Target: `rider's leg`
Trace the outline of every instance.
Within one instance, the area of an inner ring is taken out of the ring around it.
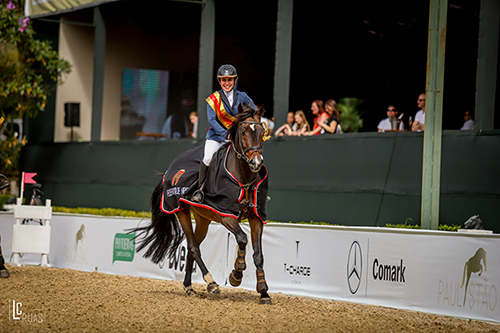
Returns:
[[[205,183],[208,167],[203,161],[200,163],[199,176],[199,183],[198,188],[193,195],[191,200],[195,202],[200,203],[202,202],[204,197],[203,190]]]
[[[191,200],[198,203],[202,202],[204,197],[203,192],[204,186],[205,184],[207,171],[212,159],[213,154],[216,152],[223,143],[224,142],[219,142],[211,140],[206,140],[205,145],[204,152],[204,156],[200,164],[198,188],[192,196]]]

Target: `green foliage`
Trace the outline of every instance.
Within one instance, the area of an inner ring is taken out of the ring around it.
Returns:
[[[460,225],[455,225],[453,224],[452,226],[444,225],[440,225],[438,226],[438,230],[443,231],[450,231],[455,232],[462,228],[462,226]]]
[[[109,216],[132,217],[137,217],[141,218],[146,217],[150,218],[152,213],[143,211],[139,212],[112,208],[100,208],[102,209],[81,207],[75,208],[70,208],[55,206],[53,206],[53,212],[58,212],[76,214],[83,214],[94,215]]]
[[[9,199],[15,197],[15,196],[8,194],[1,194],[0,192],[0,210],[2,210],[4,205],[5,204],[6,204]]]
[[[419,225],[396,224],[395,224],[386,224],[385,227],[392,228],[396,228],[415,229],[421,229],[421,226]],[[459,225],[454,225],[450,226],[446,225],[439,225],[438,228],[439,231],[447,231],[456,232],[458,229],[463,228]]]
[[[357,132],[363,125],[363,120],[361,117],[361,112],[357,110],[358,106],[362,104],[365,100],[354,98],[340,98],[338,105],[340,112],[340,122],[342,129],[342,131],[346,133],[351,132]]]
[[[151,213],[143,211],[139,212],[134,211],[110,208],[104,208],[100,209],[94,208],[86,208],[82,207],[76,208],[70,208],[55,206],[53,206],[53,212],[59,212],[73,214],[86,214],[90,215],[113,216],[127,217],[146,218],[151,218]],[[304,221],[300,222],[293,222],[267,221],[270,223],[298,224],[315,225],[321,225],[340,226],[342,225],[323,222],[317,222],[313,221],[307,222]],[[408,225],[407,222],[412,219],[408,219],[404,224],[386,224],[385,227],[392,228],[421,229],[420,225]],[[439,225],[439,231],[456,231],[462,227],[455,225],[450,226],[446,225]],[[3,200],[0,194],[0,203]],[[247,223],[247,220],[242,221]],[[8,197],[4,200],[7,201]]]
[[[0,6],[0,142],[0,170],[8,176],[16,176],[18,172],[18,162],[22,146],[27,143],[25,139],[16,137],[11,121],[26,116],[35,117],[39,111],[44,111],[49,93],[54,90],[58,83],[62,83],[63,77],[71,72],[71,65],[67,61],[60,59],[57,53],[47,41],[41,41],[34,38],[34,32],[28,18],[24,18],[24,1],[18,0],[11,0],[7,5],[4,1]]]
[[[414,229],[421,229],[421,227],[420,225],[416,225],[398,224],[386,224],[385,227],[392,228],[397,228]]]

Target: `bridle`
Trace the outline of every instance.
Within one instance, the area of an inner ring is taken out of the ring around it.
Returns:
[[[250,156],[254,153],[253,152],[257,152],[262,155],[262,147],[258,146],[254,146],[243,148],[242,139],[241,140],[242,132],[240,125],[244,123],[258,125],[256,124],[263,125],[266,131],[264,134],[262,141],[265,141],[269,139],[267,135],[268,131],[267,127],[264,123],[256,121],[243,121],[239,124],[238,131],[238,141],[240,148],[243,152],[238,152],[234,144],[233,143],[233,148],[235,152],[238,159],[242,159],[246,161],[248,163],[250,163],[250,158],[245,154],[249,151],[252,151],[252,153]]]
[[[243,148],[242,139],[242,131],[240,125],[244,123],[252,125],[261,125],[265,128],[265,132],[262,138],[262,141],[266,141],[271,137],[267,135],[268,133],[268,129],[266,124],[261,122],[255,121],[242,121],[238,126],[238,142],[241,152],[236,149],[235,144],[232,145],[238,159],[243,159],[250,165],[251,161],[246,154],[247,152],[252,151],[251,157],[254,152],[257,152],[262,155],[262,146],[254,146]],[[244,191],[244,195],[243,199],[240,203],[240,213],[239,220],[241,220],[243,216],[242,213],[244,213],[253,208],[257,209],[257,205],[253,204],[250,199],[250,191],[255,191],[256,189],[254,184],[258,178],[256,174],[251,181],[246,184],[242,185]]]

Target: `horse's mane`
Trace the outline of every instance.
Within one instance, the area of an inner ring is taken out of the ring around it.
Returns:
[[[245,103],[241,104],[241,105],[243,112],[240,111],[235,117],[236,118],[233,122],[231,126],[228,130],[228,137],[233,143],[235,139],[236,139],[238,130],[239,124],[246,119],[255,116],[258,110],[254,108],[249,104]]]

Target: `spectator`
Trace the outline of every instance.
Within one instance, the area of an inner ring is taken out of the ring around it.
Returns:
[[[474,127],[474,122],[473,118],[474,118],[473,112],[469,111],[465,111],[464,116],[464,123],[461,129],[462,130],[472,130]]]
[[[312,113],[316,116],[314,120],[314,126],[312,131],[308,131],[305,135],[319,135],[322,129],[323,128],[318,125],[318,121],[320,121],[325,122],[329,117],[329,115],[325,110],[323,101],[319,100],[314,100],[311,105],[311,109]]]
[[[389,105],[386,112],[388,117],[379,122],[378,127],[378,132],[383,132],[388,131],[393,129],[392,126],[392,121],[398,119],[398,112],[394,106],[393,105]],[[399,121],[399,127],[398,129],[402,131],[404,130],[404,126],[403,121]]]
[[[425,126],[425,105],[426,95],[424,94],[420,94],[418,98],[417,103],[418,107],[421,108],[416,114],[415,116],[415,120],[413,121],[411,130],[414,131],[423,131]]]
[[[282,125],[275,133],[275,136],[291,136],[293,132],[297,130],[297,124],[295,121],[295,112],[291,111],[289,111],[287,115],[287,123]]]
[[[339,109],[335,100],[331,99],[325,103],[325,107],[326,111],[329,115],[329,118],[324,122],[320,120],[316,123],[322,128],[321,134],[329,133],[332,134],[339,133],[341,132],[340,123],[340,114]]]
[[[197,112],[191,112],[189,115],[190,122],[191,122],[193,126],[192,133],[191,131],[189,137],[193,138],[197,138],[198,123],[198,119]]]
[[[293,131],[291,135],[298,136],[302,136],[306,133],[310,131],[310,127],[305,115],[303,111],[301,110],[300,110],[295,113],[295,121],[297,124],[297,130]]]

